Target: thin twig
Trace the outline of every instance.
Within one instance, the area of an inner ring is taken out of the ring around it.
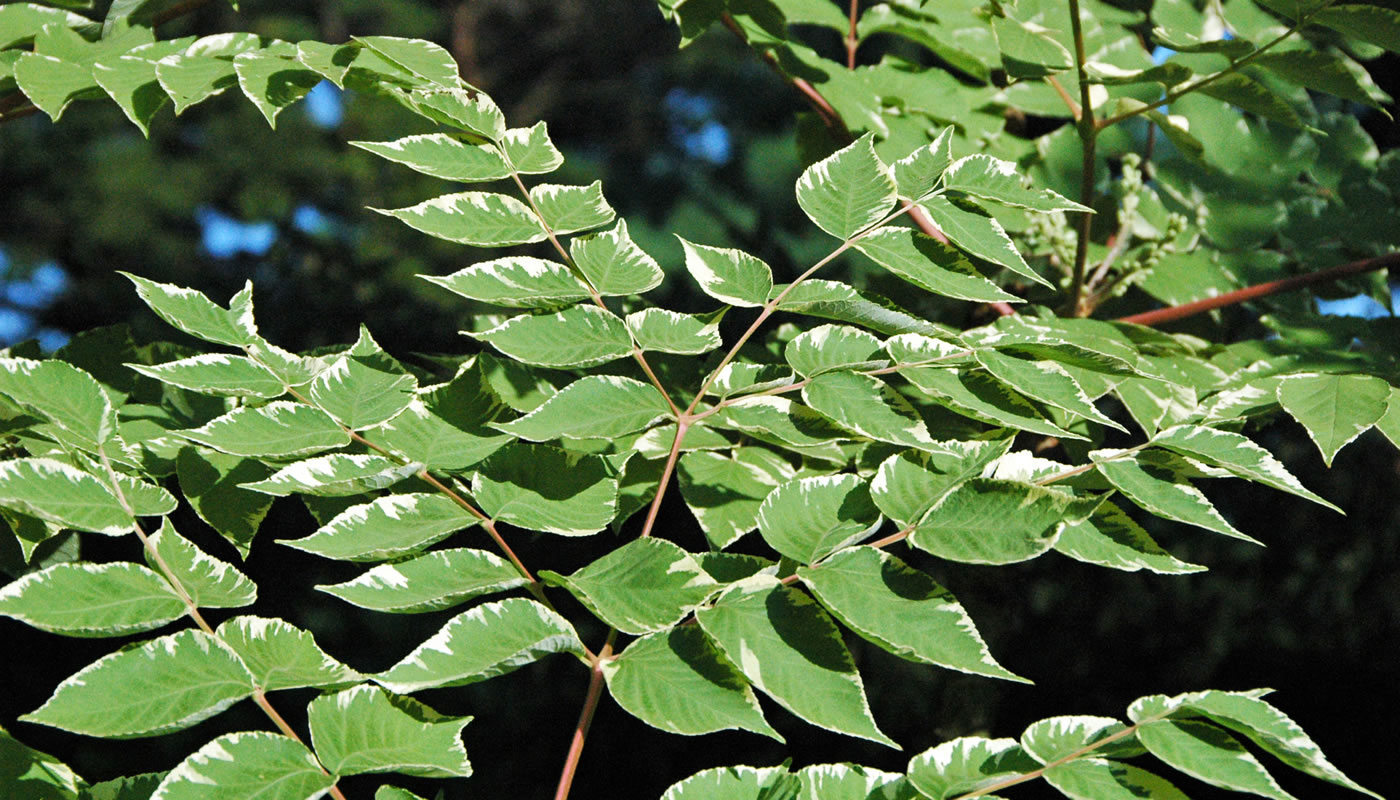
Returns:
[[[1086,51],[1078,0],[1069,0],[1072,32],[1075,46],[1075,61],[1081,96],[1080,111],[1076,126],[1081,140],[1081,182],[1079,202],[1088,209],[1092,209],[1095,192],[1095,153],[1097,132],[1086,66]],[[1089,248],[1093,211],[1080,212],[1075,258],[1067,307],[1068,314],[1080,317],[1083,313],[1082,303]]]
[[[859,0],[850,0],[849,7],[849,32],[845,40],[845,45],[847,53],[847,70],[854,70],[856,66],[856,53],[860,43],[858,36],[858,14]]]
[[[1115,321],[1151,326],[1174,321],[1212,310],[1249,301],[1311,285],[1326,283],[1355,275],[1382,269],[1400,267],[1400,253],[1390,253],[1385,255],[1358,261],[1301,275],[1263,283],[1193,302],[1121,317]]]
[[[556,790],[555,800],[564,800],[568,797],[581,754],[599,702],[604,681],[603,664],[611,658],[617,632],[614,628],[609,632],[607,640],[596,657],[591,659],[592,667],[584,704],[581,710]]]
[[[1066,105],[1071,114],[1072,119],[1076,122],[1079,122],[1082,113],[1080,104],[1074,100],[1064,87],[1054,75],[1048,75],[1045,79],[1049,85],[1053,88]]]

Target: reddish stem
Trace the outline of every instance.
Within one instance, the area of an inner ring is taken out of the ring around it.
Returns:
[[[849,33],[845,40],[845,45],[847,53],[847,68],[854,71],[856,64],[856,53],[859,46],[859,41],[857,29],[859,0],[850,0],[849,7]]]
[[[1400,253],[1391,253],[1305,274],[1259,284],[1198,301],[1122,317],[1115,321],[1151,326],[1174,321],[1219,308],[1237,304],[1311,285],[1326,283],[1355,275],[1382,269],[1400,266]]]
[[[600,699],[604,678],[602,669],[603,663],[611,657],[614,642],[617,633],[615,629],[609,633],[608,639],[593,662],[590,680],[584,704],[579,717],[556,791],[554,796],[555,800],[567,800],[574,777],[590,727]]]

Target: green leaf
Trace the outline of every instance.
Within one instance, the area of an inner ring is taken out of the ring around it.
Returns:
[[[719,330],[719,323],[727,309],[722,309],[718,312],[704,315],[690,315],[659,308],[648,308],[628,315],[624,320],[641,350],[688,355],[700,355],[721,346],[722,342]]]
[[[165,57],[158,61],[155,68],[157,79],[161,87],[171,99],[177,116],[189,108],[238,84],[237,74],[232,60],[210,56],[176,54]]]
[[[281,540],[281,544],[332,559],[355,561],[381,561],[416,552],[478,522],[445,494],[388,494],[366,503],[347,508],[309,536],[294,540]]]
[[[1292,719],[1260,697],[1267,691],[1231,692],[1208,690],[1165,699],[1169,704],[1208,717],[1211,721],[1245,735],[1260,747],[1290,766],[1314,777],[1378,798],[1378,794],[1358,785],[1329,762],[1315,742]]]
[[[798,568],[798,577],[836,618],[866,639],[903,658],[922,663],[933,664],[968,673],[1030,683],[997,664],[965,609],[941,584],[888,553],[863,545],[838,552],[817,566]]]
[[[695,614],[701,628],[752,684],[800,718],[820,727],[898,748],[876,725],[872,719],[861,679],[834,623],[820,607],[804,594],[777,582],[772,576],[755,576],[734,585],[709,608]]]
[[[156,314],[179,330],[206,341],[239,347],[254,343],[258,338],[252,319],[250,306],[244,306],[241,314],[236,304],[230,309],[224,309],[197,291],[169,284],[158,283],[126,272],[120,272],[136,285],[137,294]],[[251,295],[251,283],[238,296]]]
[[[92,65],[93,78],[119,106],[130,121],[142,130],[143,135],[149,137],[149,122],[168,99],[166,94],[157,81],[155,61],[134,54],[102,58]]]
[[[1141,462],[1132,458],[1119,458],[1108,460],[1117,451],[1093,451],[1090,457],[1096,461],[1099,472],[1126,497],[1139,506],[1158,516],[1199,527],[1256,544],[1262,543],[1236,530],[1214,507],[1209,499],[1187,480],[1160,466]]]
[[[921,792],[932,800],[945,800],[990,787],[1042,767],[1011,738],[991,739],[969,736],[945,742],[912,758],[907,769],[909,781]]]
[[[763,499],[782,482],[782,478],[754,463],[717,452],[698,451],[683,454],[679,461],[677,471],[678,485],[683,498],[713,548],[722,549],[757,527],[758,510]]]
[[[906,776],[852,764],[823,764],[805,767],[797,774],[802,786],[800,797],[804,800],[919,800],[923,797],[909,782]]]
[[[277,56],[264,52],[249,52],[240,54],[234,58],[234,66],[240,88],[265,117],[271,127],[275,128],[276,118],[282,109],[303,98],[321,79],[320,75],[304,67],[293,59]]]
[[[1083,439],[1087,437],[1066,430],[1044,419],[1034,404],[1008,386],[980,372],[938,367],[915,367],[899,369],[899,374],[921,390],[929,394],[934,401],[964,416],[1001,427],[1010,427],[1043,435],[1071,439]]]
[[[247,558],[253,540],[274,499],[266,494],[245,489],[243,485],[257,482],[268,477],[272,472],[271,468],[254,459],[229,455],[213,450],[190,446],[181,449],[176,459],[177,475],[181,492],[199,516],[237,549],[241,557]]]
[[[115,436],[117,425],[117,415],[110,399],[102,387],[92,375],[65,362],[53,360],[41,361],[19,358],[0,358],[0,393],[21,406],[52,422],[76,438],[76,442],[93,453]]]
[[[664,279],[660,266],[630,238],[625,220],[619,219],[615,227],[608,232],[589,234],[573,238],[570,243],[570,255],[584,277],[600,294],[607,296],[641,294],[655,288]]]
[[[543,569],[540,574],[547,582],[564,587],[592,612],[611,626],[628,634],[639,635],[668,629],[699,607],[719,587],[689,554],[670,541],[649,537],[629,542],[568,576]]]
[[[265,691],[308,687],[333,688],[363,680],[364,676],[327,655],[316,644],[311,634],[280,619],[249,616],[238,616],[225,621],[217,630],[218,637],[236,652],[253,676],[256,686]]]
[[[1017,391],[1047,404],[1127,433],[1127,429],[1099,411],[1082,387],[1066,369],[1054,361],[1022,359],[992,350],[978,350],[975,354],[976,361],[992,375]]]
[[[880,510],[901,526],[915,523],[950,491],[965,480],[980,475],[985,467],[1005,454],[1011,445],[1012,438],[987,441],[963,441],[939,442],[937,448],[926,451],[909,450],[891,456],[880,464],[871,483],[872,499]]]
[[[778,552],[803,564],[812,564],[843,548],[867,538],[879,528],[884,519],[871,499],[868,485],[856,475],[843,474],[803,478],[782,485],[769,494],[760,506],[757,519],[763,539]]]
[[[426,40],[384,36],[355,36],[355,40],[396,65],[426,81],[448,88],[458,88],[461,84],[456,61],[445,48]]]
[[[507,130],[500,139],[501,148],[509,162],[516,172],[522,174],[540,174],[552,172],[563,164],[564,158],[549,139],[546,123],[542,120],[529,128],[518,128]]]
[[[666,402],[651,385],[625,377],[606,375],[595,375],[581,378],[558,392],[529,414],[507,423],[492,423],[493,427],[529,441],[546,441],[558,438],[614,438],[646,428],[666,417],[669,412]]]
[[[443,133],[413,135],[387,142],[351,141],[347,143],[391,161],[405,165],[418,172],[447,180],[465,182],[484,182],[509,177],[510,171],[496,148],[488,144],[473,144]]]
[[[616,214],[603,197],[600,180],[586,186],[570,186],[543,184],[532,187],[529,191],[529,196],[539,210],[544,225],[555,234],[565,234],[594,229],[612,222]]]
[[[1043,775],[1046,781],[1071,800],[1135,800],[1146,797],[1163,800],[1188,800],[1187,796],[1166,780],[1150,772],[1131,765],[1098,758],[1081,758],[1051,768]]]
[[[1369,43],[1393,52],[1400,52],[1400,12],[1383,6],[1366,4],[1348,4],[1323,8],[1311,17],[1310,21],[1341,33],[1348,37]]]
[[[389,420],[408,406],[418,385],[414,375],[402,373],[391,359],[382,353],[368,356],[346,355],[336,360],[313,381],[309,389],[309,396],[313,403],[347,428],[358,430]]]
[[[808,377],[833,370],[846,369],[873,369],[886,366],[889,362],[882,358],[883,348],[881,341],[868,332],[854,327],[838,325],[822,325],[804,332],[789,341],[784,352],[785,358],[798,374]]]
[[[517,443],[502,449],[483,462],[472,481],[475,497],[483,511],[493,518],[530,530],[549,532],[569,536],[589,535],[604,529],[616,513],[618,478],[606,460],[598,456],[572,453],[548,446]]]
[[[653,727],[681,735],[697,735],[732,729],[746,730],[783,741],[764,719],[753,690],[739,672],[721,656],[697,626],[682,626],[642,637],[629,645],[618,658],[605,662],[602,667],[609,691],[622,708]]]
[[[425,800],[425,799],[402,788],[386,785],[381,785],[376,791],[374,800]]]
[[[79,795],[78,800],[149,800],[167,773],[163,771],[123,777],[101,782],[85,789]]]
[[[850,372],[832,372],[816,376],[802,390],[803,398],[809,406],[843,426],[870,438],[899,445],[925,448],[933,444],[925,424],[908,400],[882,381],[874,377]]]
[[[420,471],[421,467],[414,464],[401,464],[389,458],[372,454],[347,454],[337,453],[313,458],[289,464],[264,480],[245,484],[242,488],[276,496],[287,496],[295,493],[329,497],[352,496],[386,488]]]
[[[218,713],[253,692],[253,677],[231,648],[218,639],[197,630],[186,630],[107,655],[63,681],[43,706],[19,719],[86,735],[113,738],[152,736],[189,727]]]
[[[1363,83],[1342,58],[1325,51],[1308,49],[1275,50],[1257,55],[1250,63],[1255,66],[1262,67],[1285,80],[1312,90],[1326,93],[1380,110],[1385,109],[1383,104],[1389,100],[1383,93],[1378,97]]]
[[[527,581],[506,561],[490,552],[473,549],[438,550],[403,560],[377,566],[349,581],[331,585],[320,585],[315,588],[362,608],[389,613],[425,613],[459,605],[476,597],[525,585]]]
[[[67,765],[50,755],[26,746],[0,727],[0,762],[3,766],[7,789],[16,800],[79,800],[81,791],[87,789],[86,783]],[[83,793],[80,800],[88,800],[88,795]],[[0,15],[6,7],[0,5]],[[105,798],[91,798],[91,800],[105,800]],[[0,24],[5,18],[0,16]]]
[[[154,569],[168,570],[198,608],[235,608],[252,604],[257,598],[257,587],[248,577],[231,565],[204,552],[177,532],[169,520],[165,519],[157,532],[150,537],[146,554],[147,563]],[[161,558],[158,563],[151,550]]]
[[[337,776],[390,771],[427,777],[468,777],[473,771],[460,735],[472,717],[446,717],[411,699],[392,697],[378,687],[361,685],[314,699],[308,707],[308,723],[317,757],[328,770]]]
[[[954,128],[948,125],[930,142],[893,164],[893,173],[900,196],[917,201],[932,191],[938,183],[944,172],[952,164],[951,144]]]
[[[944,196],[930,196],[918,204],[954,245],[973,255],[1004,267],[1023,277],[1048,287],[1052,285],[1028,266],[996,218],[954,204]]]
[[[1305,128],[1309,127],[1293,108],[1282,98],[1262,83],[1240,72],[1231,72],[1224,75],[1197,89],[1200,93],[1220,100],[1264,118],[1295,128]]]
[[[54,24],[71,28],[92,28],[96,26],[91,19],[72,12],[28,2],[18,2],[0,5],[0,49],[6,49],[32,41],[34,35],[47,25]]]
[[[1045,765],[1075,756],[1088,747],[1094,747],[1094,756],[1127,757],[1141,755],[1143,751],[1132,734],[1121,735],[1128,727],[1115,718],[1092,716],[1059,716],[1039,720],[1026,728],[1020,738],[1020,745],[1031,756]],[[1099,744],[1112,735],[1114,740],[1105,744]]]
[[[1102,500],[1097,497],[1077,498],[1034,485],[1013,481],[973,478],[959,485],[927,513],[909,539],[914,546],[945,559],[967,563],[1006,564],[1032,559],[1051,549],[1064,526],[1088,517]]]
[[[771,268],[761,260],[740,250],[712,247],[694,244],[681,238],[687,269],[706,294],[731,305],[741,307],[757,307],[765,304],[773,287]]]
[[[506,132],[504,115],[494,101],[484,93],[449,87],[432,87],[413,91],[409,96],[410,101],[420,114],[446,125],[454,126],[494,141],[500,141]]]
[[[152,800],[305,800],[322,796],[335,782],[335,777],[325,773],[316,759],[304,745],[288,737],[266,732],[239,732],[219,737],[189,756],[168,774],[152,796]]]
[[[1276,388],[1278,400],[1285,410],[1304,427],[1321,452],[1324,462],[1330,467],[1335,454],[1343,447],[1369,428],[1386,413],[1392,389],[1390,385],[1378,377],[1363,375],[1302,374],[1285,376]]]
[[[121,636],[157,628],[184,615],[185,606],[160,575],[138,564],[118,562],[105,564],[61,563],[27,574],[0,588],[0,614],[51,633],[84,637]]]
[[[370,209],[379,213],[394,217],[415,229],[434,237],[457,243],[486,247],[505,246],[541,241],[547,237],[538,220],[524,203],[506,195],[486,192],[462,192],[437,197],[409,207],[394,209]]]
[[[13,68],[15,81],[31,103],[49,115],[54,122],[58,121],[66,108],[72,101],[100,91],[89,67],[38,53],[25,52],[20,55]]]
[[[796,193],[799,206],[818,227],[843,241],[881,221],[894,208],[896,201],[896,187],[893,175],[874,152],[874,135],[869,133],[823,160],[808,167],[797,182]]]
[[[1205,571],[1205,567],[1179,560],[1161,547],[1148,533],[1119,507],[1111,502],[1104,502],[1089,519],[1065,527],[1054,546],[1055,550],[1076,560],[1130,572],[1145,569],[1158,574],[1184,574]]]
[[[1040,78],[1073,68],[1074,64],[1073,58],[1065,47],[1053,38],[1047,35],[1042,27],[1029,25],[1007,17],[992,17],[992,26],[1002,58],[1003,65],[1010,76],[1020,78]]]
[[[1341,509],[1303,487],[1269,452],[1241,434],[1201,426],[1181,425],[1163,431],[1153,437],[1152,444],[1162,447],[1222,468],[1239,477],[1257,482],[1307,499],[1341,513]]]
[[[851,438],[852,434],[836,425],[829,419],[807,407],[780,396],[756,396],[741,399],[726,407],[716,419],[717,424],[799,447],[819,446],[839,439]]]
[[[507,356],[529,364],[551,367],[578,367],[593,366],[627,356],[632,352],[632,341],[624,322],[607,310],[592,305],[576,305],[555,313],[517,316],[492,329],[469,335],[488,343]]]
[[[241,407],[221,416],[198,428],[174,431],[177,435],[219,451],[238,456],[267,457],[304,455],[340,447],[350,442],[350,436],[325,412],[307,405],[286,401],[276,401],[260,407]]]
[[[786,293],[777,308],[784,311],[859,325],[883,335],[890,335],[915,332],[932,335],[942,332],[943,328],[911,314],[889,300],[871,292],[866,292],[836,281],[809,279],[795,286],[781,285],[774,287],[774,295]]]
[[[975,154],[957,160],[942,174],[945,189],[958,191],[962,193],[1008,206],[1043,212],[1064,211],[1082,212],[1091,210],[1048,189],[1033,189],[1025,187],[1014,163],[982,154]]]
[[[375,677],[375,681],[392,691],[405,694],[435,687],[466,685],[510,672],[552,653],[567,652],[583,658],[583,647],[574,630],[562,617],[535,601],[521,598],[511,598],[475,607],[454,617],[440,630],[397,664]]]
[[[1138,738],[1150,753],[1176,769],[1208,784],[1235,791],[1247,792],[1278,800],[1294,800],[1293,796],[1279,787],[1261,763],[1231,735],[1212,724],[1191,720],[1163,720],[1142,725],[1137,732]]]
[[[523,308],[547,308],[570,304],[589,297],[588,289],[565,265],[529,256],[513,256],[475,264],[446,276],[419,276],[467,298],[503,306]]]
[[[133,521],[118,500],[104,484],[88,473],[61,462],[44,457],[0,461],[0,505],[69,528],[118,536],[131,532]]]
[[[272,399],[283,395],[287,388],[279,378],[260,364],[246,357],[217,353],[208,353],[152,366],[131,363],[124,365],[141,374],[181,388],[203,393],[224,396]]]
[[[477,464],[511,440],[510,436],[486,427],[486,423],[498,417],[507,408],[486,378],[480,363],[466,365],[447,383],[420,390],[420,399],[413,402],[399,415],[366,434],[371,440],[398,453],[410,461],[422,464],[431,469],[460,470]]]
[[[772,767],[729,766],[707,769],[669,787],[660,800],[750,800],[785,799],[794,796],[799,788],[796,777],[789,774],[784,767]]]
[[[1005,292],[979,273],[961,253],[944,243],[905,227],[889,226],[862,237],[854,245],[857,250],[899,277],[921,288],[939,295],[977,302],[1023,302],[1022,298]]]

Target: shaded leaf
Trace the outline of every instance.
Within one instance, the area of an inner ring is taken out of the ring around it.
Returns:
[[[990,677],[1029,682],[998,665],[965,609],[946,589],[924,573],[912,568],[894,556],[875,548],[861,546],[839,551],[817,566],[800,568],[797,574],[824,606],[846,626],[892,653],[906,659]]]
[[[578,454],[547,446],[515,443],[495,453],[480,466],[472,481],[475,498],[483,511],[492,517],[526,529],[572,536],[588,535],[605,529],[617,510],[618,480],[615,471],[599,456]]]
[[[446,717],[411,699],[393,697],[378,687],[361,685],[316,698],[308,705],[308,724],[318,760],[336,776],[390,771],[436,778],[466,777],[473,773],[460,734],[472,717]]]

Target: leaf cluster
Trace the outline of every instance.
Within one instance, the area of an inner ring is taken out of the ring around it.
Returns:
[[[1099,134],[1131,119],[1150,118],[1198,170],[1210,149],[1155,107],[1194,102],[1271,142],[1275,123],[1317,129],[1248,69],[1272,69],[1270,81],[1333,76],[1310,89],[1375,100],[1345,55],[1278,47],[1310,24],[1365,42],[1397,21],[1353,6],[1309,8],[1290,20],[1250,5],[1284,33],[1211,40],[1166,24],[1213,14],[1163,2],[1153,40],[1202,59],[1151,69],[1118,32],[1142,26],[1141,16],[1095,2],[1065,43],[1042,24],[1047,9],[1027,0],[959,13],[900,3],[871,6],[849,35],[894,34],[931,50],[952,72],[890,58],[818,80],[839,117],[864,131],[802,172],[794,199],[830,246],[788,284],[752,253],[681,239],[685,272],[713,307],[690,314],[649,302],[666,274],[608,202],[600,186],[548,182],[564,161],[543,123],[513,129],[489,96],[464,82],[448,52],[427,41],[368,35],[340,45],[235,34],[162,41],[116,9],[102,27],[75,13],[27,3],[0,6],[9,81],[56,121],[75,99],[109,96],[142,131],[165,103],[180,111],[225,92],[244,94],[270,123],[322,80],[397,103],[425,129],[392,140],[351,142],[361,151],[465,188],[378,212],[443,242],[515,251],[426,280],[457,296],[499,308],[461,332],[481,348],[444,366],[401,362],[364,330],[353,344],[297,354],[263,338],[249,284],[223,305],[191,289],[128,275],[147,307],[199,346],[147,345],[95,334],[46,359],[19,351],[0,356],[0,411],[11,448],[0,465],[0,512],[23,550],[17,578],[0,590],[0,613],[61,636],[110,637],[150,632],[185,616],[192,625],[114,651],[71,676],[23,720],[98,738],[148,737],[186,728],[249,698],[278,730],[223,734],[168,771],[100,788],[129,798],[340,797],[339,779],[372,772],[455,779],[472,773],[460,733],[470,718],[443,716],[411,695],[489,680],[558,653],[577,660],[590,678],[578,747],[602,695],[657,730],[693,736],[734,728],[777,739],[760,695],[813,726],[899,748],[879,727],[846,634],[912,662],[1001,680],[1026,681],[996,660],[963,605],[918,563],[1016,564],[1051,552],[1112,569],[1180,575],[1205,569],[1172,556],[1137,520],[1150,516],[1257,543],[1216,509],[1197,483],[1233,476],[1332,507],[1245,432],[1280,411],[1304,425],[1325,460],[1371,427],[1400,444],[1400,401],[1392,342],[1360,351],[1277,317],[1282,343],[1218,342],[1088,318],[1095,296],[1172,256],[1220,259],[1226,245],[1207,225],[1175,221],[1163,196],[1190,196],[1162,170],[1159,190],[1128,178],[1119,220],[1139,220],[1092,265]],[[975,797],[1041,777],[1066,797],[1182,796],[1166,779],[1124,759],[1147,755],[1191,777],[1231,790],[1288,798],[1239,735],[1294,770],[1359,791],[1263,691],[1142,697],[1121,720],[1064,716],[1033,723],[1018,740],[963,737],[914,755],[904,776],[855,767],[715,768],[675,784],[665,797]],[[175,485],[200,517],[245,558],[275,498],[298,496],[319,518],[316,532],[281,544],[327,559],[366,565],[355,579],[315,588],[370,613],[462,610],[387,669],[366,674],[322,651],[310,632],[276,617],[240,615],[212,625],[204,611],[251,606],[258,589],[233,562],[204,551],[174,529]],[[691,3],[662,4],[688,36],[722,18],[795,79],[830,66],[788,28],[849,22],[825,2]],[[1049,174],[1058,142],[977,133],[1000,108],[1043,90],[1065,96],[1085,169],[1078,201]],[[1039,308],[958,330],[830,274],[858,254],[917,302],[1011,304],[1068,293],[1070,316]],[[523,536],[593,537],[597,554],[570,574],[522,562],[511,542]],[[1050,235],[1066,213],[1084,221],[1066,269],[1024,252],[1033,219]],[[76,535],[139,538],[145,562],[91,562],[51,541]],[[695,550],[665,536],[657,512],[673,486],[706,538]],[[72,771],[14,744],[57,797],[94,795]],[[268,695],[314,687],[305,737],[279,714]],[[955,116],[908,99],[942,80],[968,105]],[[591,648],[560,608],[580,609],[610,632]],[[1115,273],[1134,238],[1157,254]],[[566,795],[578,751],[571,751],[559,789]],[[412,796],[386,784],[376,797]]]

